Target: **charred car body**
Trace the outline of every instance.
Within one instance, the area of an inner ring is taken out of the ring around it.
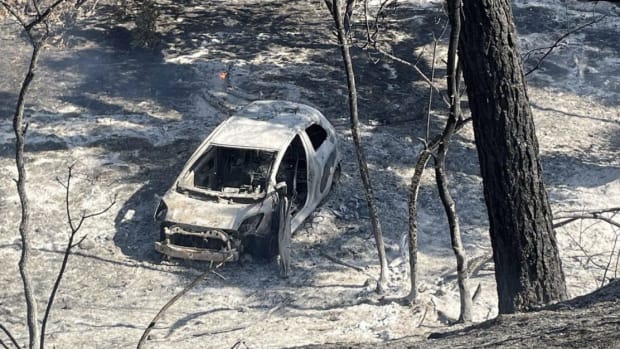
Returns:
[[[335,129],[319,111],[303,104],[281,101],[258,101],[250,104],[219,125],[195,151],[174,183],[161,200],[155,212],[155,218],[161,225],[160,241],[155,244],[156,250],[169,257],[214,261],[236,261],[242,253],[268,258],[278,254],[278,232],[282,226],[281,215],[285,212],[290,219],[290,231],[295,231],[327,195],[339,171],[340,157]],[[285,211],[280,208],[285,201],[287,206]]]

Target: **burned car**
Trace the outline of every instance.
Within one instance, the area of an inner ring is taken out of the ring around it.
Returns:
[[[155,218],[161,225],[160,241],[155,243],[156,250],[168,257],[220,262],[238,260],[242,253],[267,258],[278,255],[278,233],[285,223],[290,225],[289,233],[296,230],[326,197],[340,172],[340,157],[335,129],[317,109],[301,104],[283,101],[257,101],[248,105],[218,126],[195,151],[170,189],[165,193],[155,212]],[[280,208],[286,202],[286,211]]]

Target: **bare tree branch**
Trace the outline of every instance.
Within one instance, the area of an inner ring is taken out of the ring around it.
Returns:
[[[116,195],[112,202],[105,208],[93,214],[82,216],[78,225],[74,226],[71,214],[70,203],[70,196],[71,180],[73,176],[74,163],[68,167],[68,172],[66,184],[62,186],[65,188],[65,203],[67,220],[70,230],[70,234],[64,251],[62,263],[48,300],[44,316],[41,324],[40,343],[40,349],[44,349],[46,328],[51,310],[53,306],[56,295],[67,266],[71,250],[85,239],[87,235],[83,236],[77,244],[73,242],[83,223],[86,219],[100,215],[108,211],[116,202]]]
[[[366,273],[365,268],[356,265],[342,260],[330,255],[324,251],[320,249],[320,254],[328,259],[333,262],[337,264],[344,265],[342,266],[348,267],[360,272],[365,273]]]
[[[1,324],[0,325],[0,330],[2,330],[9,338],[13,344],[16,348],[21,349],[20,345],[17,342],[8,329],[6,328]]]
[[[534,67],[525,73],[525,76],[527,76],[535,71],[539,69],[542,63],[563,40],[567,37],[573,34],[602,20],[607,17],[607,15],[603,15],[587,23],[573,29],[567,32],[556,40],[551,46],[547,47],[533,49],[529,51],[524,54],[525,59],[524,60],[528,59],[531,54],[535,51],[543,50],[547,50],[541,58],[537,62]]]
[[[21,26],[25,28],[27,24],[25,22],[17,12],[4,0],[0,0],[0,4],[18,21]]]
[[[30,22],[23,28],[27,31],[30,31],[33,27],[45,21],[55,8],[65,1],[66,0],[57,0],[49,6],[43,13],[38,15]]]
[[[604,212],[585,212],[581,214],[554,217],[554,220],[563,220],[553,225],[554,228],[557,228],[578,220],[590,219],[603,221],[609,224],[620,228],[620,222],[617,222],[610,218],[606,217],[601,214]],[[614,212],[612,211],[606,210],[606,212]]]
[[[147,327],[144,331],[137,345],[137,349],[141,349],[144,344],[148,339],[148,336],[158,321],[168,309],[190,290],[194,287],[201,281],[206,278],[207,275],[227,262],[232,258],[232,254],[230,256],[220,263],[213,268],[210,267],[208,270],[202,273],[198,276],[189,284],[182,290],[169,300],[159,311],[151,321]]]
[[[448,106],[450,105],[449,99],[445,95],[416,65],[411,63],[396,56],[382,49],[375,45],[375,50],[376,50],[387,57],[395,61],[410,67],[421,77],[423,81],[433,88],[441,97],[445,104]]]
[[[620,207],[614,207],[610,208],[602,209],[584,210],[582,209],[576,210],[562,210],[554,212],[556,215],[559,214],[571,214],[575,213],[584,214],[595,214],[612,213],[617,214],[615,213],[620,213]],[[558,217],[554,217],[555,220]]]
[[[603,287],[612,262],[615,252],[618,240],[620,236],[616,234],[611,252],[603,274],[600,287]]]

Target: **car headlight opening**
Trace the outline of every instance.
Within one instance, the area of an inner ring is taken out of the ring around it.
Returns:
[[[168,209],[167,205],[166,204],[163,200],[161,200],[158,205],[154,215],[155,220],[158,221],[162,221],[165,219]]]
[[[244,234],[253,232],[257,230],[265,214],[261,213],[256,215],[255,215],[244,220],[242,224],[240,225],[239,229],[239,233]]]

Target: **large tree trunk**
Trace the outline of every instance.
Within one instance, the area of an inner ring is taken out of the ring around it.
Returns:
[[[463,17],[460,52],[473,120],[473,124],[490,224],[490,232],[494,258],[500,313],[510,313],[527,310],[533,307],[564,299],[567,294],[554,231],[552,225],[552,216],[543,182],[538,146],[531,109],[529,103],[509,0],[463,1]]]

